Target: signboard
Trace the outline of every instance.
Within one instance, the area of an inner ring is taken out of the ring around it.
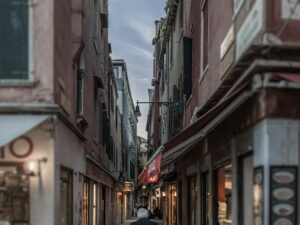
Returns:
[[[264,203],[263,198],[264,198],[263,194],[264,186],[264,178],[263,180],[264,175],[263,171],[263,167],[258,167],[254,168],[254,173],[253,182],[254,186],[253,190],[254,192],[253,207],[254,221],[254,225],[262,225],[264,220],[263,213],[263,207]]]
[[[133,192],[134,190],[134,183],[132,182],[124,182],[124,184],[123,189],[124,187],[123,192]]]
[[[282,0],[281,3],[281,15],[282,19],[289,19],[296,20],[300,20],[300,2],[297,0]]]
[[[237,40],[236,55],[236,59],[237,61],[250,46],[253,42],[259,33],[262,31],[263,27],[264,5],[264,1],[262,0],[256,0],[256,1],[237,34]]]
[[[275,166],[271,168],[271,176],[270,199],[271,205],[270,221],[272,225],[282,225],[280,224],[289,225],[297,225],[297,200],[298,196],[297,193],[297,168],[290,166]]]
[[[148,183],[157,183],[158,181],[160,171],[161,159],[161,154],[160,154],[149,164],[148,169]]]

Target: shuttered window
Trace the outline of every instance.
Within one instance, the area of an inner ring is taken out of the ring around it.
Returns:
[[[29,32],[28,9],[28,0],[0,0],[0,27],[1,31],[0,38],[1,47],[0,56],[0,79],[28,79],[28,61],[29,37],[28,39]]]

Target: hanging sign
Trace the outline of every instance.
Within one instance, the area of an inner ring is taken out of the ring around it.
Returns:
[[[148,183],[157,183],[158,181],[160,170],[161,158],[161,154],[160,154],[149,164],[148,169]]]

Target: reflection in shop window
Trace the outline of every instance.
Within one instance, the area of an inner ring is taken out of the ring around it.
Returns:
[[[197,222],[196,217],[198,212],[197,205],[197,191],[196,180],[196,176],[195,176],[188,178],[188,200],[189,202],[188,207],[189,217],[188,219],[189,225],[196,225]]]
[[[23,167],[20,165],[17,166],[1,166],[0,169],[0,224],[9,224],[7,225],[16,224],[29,225],[29,177],[24,175]]]
[[[82,215],[83,225],[89,225],[89,206],[90,196],[90,192],[89,187],[90,189],[89,180],[90,179],[86,178],[84,179],[83,194],[83,208]]]
[[[209,173],[207,172],[205,172],[201,174],[201,219],[201,225],[209,225],[210,211],[210,201],[209,182]]]
[[[72,171],[62,168],[61,167],[60,182],[60,225],[71,225],[72,223],[72,194],[73,190],[72,183]]]
[[[227,225],[232,224],[232,206],[231,202],[232,196],[232,165],[228,165],[217,170],[217,206],[218,204],[217,217],[218,225]]]

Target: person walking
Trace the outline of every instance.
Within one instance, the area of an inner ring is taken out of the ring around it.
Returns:
[[[158,225],[158,223],[150,220],[149,217],[149,212],[148,210],[144,208],[140,208],[137,212],[137,216],[138,220],[130,224],[131,225]]]

